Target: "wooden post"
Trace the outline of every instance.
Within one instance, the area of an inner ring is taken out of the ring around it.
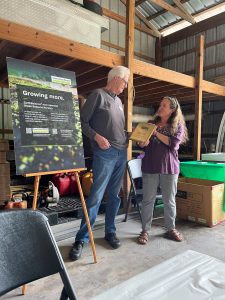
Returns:
[[[130,75],[128,83],[127,92],[125,96],[124,106],[125,110],[126,122],[126,128],[128,132],[132,132],[132,119],[134,90],[133,83],[133,71],[134,49],[134,29],[135,7],[135,1],[133,0],[129,0],[131,1],[127,1],[126,8],[126,43],[125,60],[125,64],[130,70]],[[128,159],[132,159],[132,146],[130,142],[128,150]]]
[[[37,175],[39,176],[35,176],[34,185],[34,196],[32,205],[32,209],[35,210],[36,210],[37,205],[37,201],[39,186],[41,175]]]
[[[200,160],[201,152],[201,134],[202,112],[202,93],[203,71],[204,49],[204,38],[202,34],[197,42],[196,53],[196,76],[195,81],[196,79],[195,86],[195,111],[194,132],[194,159],[199,160]]]
[[[134,49],[134,30],[135,8],[135,0],[131,0],[126,2],[126,34],[125,57],[125,64],[130,70],[130,75],[127,90],[125,94],[124,103],[124,107],[126,122],[126,128],[128,132],[132,132],[132,116],[134,95],[133,78],[133,71]],[[130,185],[129,178],[128,180],[128,175],[126,172],[124,183],[124,199],[123,203],[125,204],[124,207],[126,207],[127,203],[126,199]],[[127,152],[127,157],[129,161],[132,157],[132,144],[130,140]]]

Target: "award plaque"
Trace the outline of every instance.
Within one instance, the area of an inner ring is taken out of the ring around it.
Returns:
[[[156,128],[156,125],[155,125],[151,123],[139,123],[134,130],[131,135],[130,138],[132,141],[141,142],[145,143],[146,142],[149,140],[152,134]]]

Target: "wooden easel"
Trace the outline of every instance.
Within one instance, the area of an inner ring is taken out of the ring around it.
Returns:
[[[38,173],[25,174],[24,176],[27,177],[35,177],[34,184],[34,195],[32,209],[36,211],[37,203],[37,199],[39,187],[40,179],[42,175],[47,175],[61,173],[66,173],[70,172],[75,174],[77,185],[78,183],[78,188],[81,200],[82,207],[83,209],[86,222],[88,229],[91,245],[94,259],[94,263],[98,263],[97,262],[96,250],[92,231],[89,219],[82,189],[78,173],[87,169],[83,168],[79,168],[81,169],[72,169],[66,170],[54,171]],[[22,294],[26,294],[26,285],[23,285],[22,290]]]

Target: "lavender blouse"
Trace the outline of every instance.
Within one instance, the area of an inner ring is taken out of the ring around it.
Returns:
[[[184,131],[184,127],[178,124],[178,129],[175,135],[171,135],[168,127],[157,128],[157,131],[169,137],[169,145],[167,145],[162,142],[155,136],[151,136],[150,142],[148,146],[144,148],[145,154],[142,163],[142,172],[152,174],[179,174],[180,170],[180,163],[178,159],[178,152],[179,146],[181,142]]]

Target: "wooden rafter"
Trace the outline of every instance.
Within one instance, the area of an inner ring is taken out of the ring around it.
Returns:
[[[157,17],[162,15],[168,11],[165,9],[164,9],[160,11],[146,18],[146,19],[150,21],[151,20]],[[181,2],[180,0],[181,4],[188,2],[190,0],[181,0]],[[171,4],[171,6],[175,7],[175,4]]]
[[[147,0],[138,0],[137,2],[136,0],[135,6],[138,6]]]
[[[206,29],[214,27],[212,26],[213,20],[219,21],[220,24],[224,24],[224,17],[225,13],[220,12],[222,13],[220,14],[210,18],[210,21],[207,19],[200,22],[195,23],[192,27],[190,26],[182,30],[175,32],[174,34],[168,35],[165,38],[165,40],[176,37],[176,40],[181,34],[184,39],[187,35],[186,36],[186,32],[189,32],[189,36],[194,34],[193,32],[195,29],[200,27],[199,24],[201,23],[203,28],[197,32],[205,31]],[[197,13],[195,13],[192,15],[196,18],[201,16],[206,13],[210,13],[210,12],[220,8],[220,7],[224,7],[224,3],[219,3],[219,4],[209,8]],[[185,20],[181,20],[178,22],[174,23],[169,26],[166,27],[160,31],[163,34],[165,30],[168,30],[174,27],[175,23],[177,25],[185,24]],[[185,31],[185,36],[183,36],[183,35]]]
[[[135,11],[135,15],[149,28],[154,31],[156,37],[160,37],[161,35],[161,34],[155,26],[150,22],[136,9]],[[126,0],[120,0],[125,6],[126,6]]]
[[[62,62],[56,63],[54,67],[63,69],[64,68],[71,64],[72,63],[76,61],[76,59],[68,59],[64,62]]]
[[[104,40],[103,41],[102,39],[101,44],[111,48],[116,49],[120,51],[125,52],[125,48],[115,44],[108,42]],[[134,54],[135,56],[146,59],[148,61],[156,62],[154,61],[156,60],[152,57],[146,55],[140,52],[135,51]]]
[[[39,57],[45,53],[45,51],[43,50],[36,50],[36,53],[34,53],[30,52],[26,54],[23,58],[23,60],[25,60],[33,62]],[[0,77],[0,81],[3,82],[7,81],[8,77],[7,71],[6,74],[1,75]]]
[[[115,20],[121,23],[126,24],[126,18],[108,9],[104,8],[102,8],[103,15],[107,17]],[[152,29],[148,27],[145,27],[136,23],[135,24],[135,29],[140,30],[138,31],[144,32],[148,34],[153,36],[158,37],[158,34]]]
[[[189,22],[193,24],[196,23],[196,22],[193,16],[187,11],[183,5],[180,0],[173,0],[173,1],[180,10],[185,14],[187,22],[189,18]]]
[[[163,0],[150,0],[150,1],[163,8],[178,16],[187,21],[193,24],[196,22],[194,20],[194,23],[192,19],[191,21],[190,18],[186,16],[186,14],[178,8],[176,7],[174,7]]]

